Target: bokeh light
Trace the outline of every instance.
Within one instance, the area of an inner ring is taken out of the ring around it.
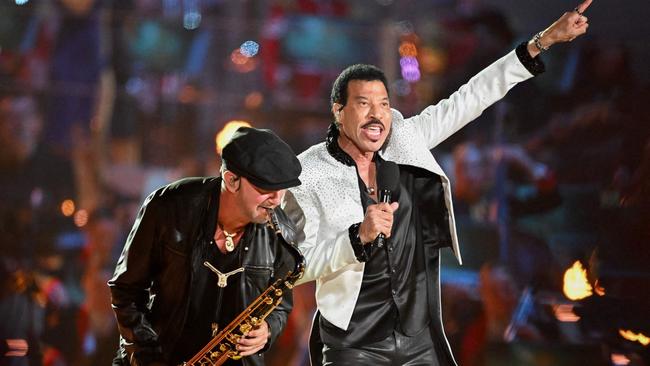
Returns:
[[[590,296],[593,294],[593,287],[588,283],[586,270],[579,261],[575,261],[571,267],[565,271],[563,285],[563,291],[566,297],[571,300],[580,300]]]
[[[399,96],[404,96],[408,95],[411,91],[411,88],[410,83],[403,79],[398,79],[392,84],[392,88],[395,93]]]
[[[249,109],[256,109],[260,107],[262,105],[264,98],[261,92],[257,91],[255,91],[248,94],[245,99],[245,107]]]
[[[241,53],[240,49],[239,48],[232,51],[230,59],[236,65],[243,65],[248,62],[249,58],[245,56]]]
[[[89,216],[88,211],[84,209],[80,209],[75,213],[73,218],[74,222],[74,224],[78,227],[84,227],[88,222]]]
[[[61,211],[64,216],[68,217],[73,215],[75,211],[75,205],[74,201],[70,199],[67,199],[62,202],[60,207]]]
[[[249,41],[244,42],[240,47],[240,52],[243,56],[248,57],[253,57],[258,53],[259,49],[259,44],[254,41],[249,40]]]
[[[191,85],[185,85],[181,90],[178,96],[179,103],[180,102],[185,104],[196,103],[200,98],[201,94],[199,90],[195,87]]]
[[[414,43],[412,42],[402,42],[400,46],[399,47],[399,52],[400,56],[405,57],[416,57],[418,52],[416,47]]]
[[[403,79],[409,82],[416,82],[420,79],[421,75],[418,62],[415,57],[403,57],[400,59],[401,73]]]
[[[580,320],[580,316],[575,313],[573,304],[558,304],[553,306],[553,311],[557,320],[561,322],[576,322]]]
[[[643,345],[643,346],[647,346],[650,345],[650,337],[646,336],[645,335],[641,333],[637,333],[630,330],[626,330],[620,329],[619,334],[624,338],[628,340],[633,342],[637,342]]]
[[[189,30],[193,30],[198,28],[201,22],[201,13],[197,11],[191,11],[186,13],[185,13],[183,17],[183,25],[185,29]]]
[[[447,65],[447,59],[446,54],[437,49],[429,47],[424,47],[420,49],[420,53],[419,58],[421,70],[426,73],[436,74],[440,74],[444,71]]]
[[[236,72],[245,73],[252,71],[256,68],[257,64],[257,59],[243,55],[240,48],[236,48],[238,49],[233,50],[230,56],[231,61]]]
[[[614,353],[611,355],[611,359],[612,365],[617,366],[624,366],[629,365],[631,361],[626,355],[618,353]]]
[[[222,150],[225,145],[229,142],[233,135],[239,127],[251,127],[251,124],[249,122],[240,120],[234,120],[226,123],[222,130],[217,133],[215,138],[216,148],[217,154],[221,155]]]

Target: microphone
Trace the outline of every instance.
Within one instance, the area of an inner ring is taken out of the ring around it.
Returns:
[[[380,203],[390,203],[394,194],[396,194],[399,188],[399,177],[400,177],[398,165],[392,161],[384,161],[378,166],[377,177],[377,182],[379,190],[378,195]],[[380,233],[375,240],[378,248],[383,247],[386,241],[386,236],[382,233]]]

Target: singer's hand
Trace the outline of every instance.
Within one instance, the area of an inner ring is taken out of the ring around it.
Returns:
[[[368,244],[374,241],[380,233],[384,234],[386,238],[390,237],[393,223],[393,214],[397,209],[399,205],[396,201],[392,203],[381,203],[368,206],[364,219],[359,228],[359,237],[364,244]]]

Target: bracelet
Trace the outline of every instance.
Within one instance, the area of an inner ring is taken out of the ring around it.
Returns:
[[[372,253],[372,245],[368,244],[363,244],[360,238],[359,233],[360,223],[357,223],[350,226],[348,230],[350,240],[355,256],[359,262],[366,262],[369,260]]]
[[[550,48],[546,47],[544,47],[541,42],[541,36],[542,32],[539,32],[533,36],[533,42],[536,47],[540,52],[541,53],[546,51]]]

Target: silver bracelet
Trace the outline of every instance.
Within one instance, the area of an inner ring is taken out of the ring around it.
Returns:
[[[533,42],[536,47],[540,52],[540,53],[544,52],[548,50],[548,47],[544,47],[541,43],[541,33],[543,32],[538,32],[533,38]]]

